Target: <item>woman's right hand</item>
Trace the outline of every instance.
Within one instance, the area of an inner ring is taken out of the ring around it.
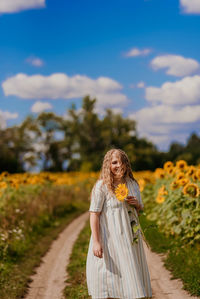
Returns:
[[[93,254],[98,257],[101,258],[102,258],[103,254],[103,249],[101,243],[96,241],[96,242],[93,243]]]

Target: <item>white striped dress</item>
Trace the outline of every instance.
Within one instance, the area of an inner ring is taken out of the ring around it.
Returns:
[[[93,239],[91,234],[87,256],[86,265],[86,274],[88,293],[93,298],[106,298],[110,297],[115,298],[131,299],[138,298],[152,297],[152,292],[148,267],[142,241],[142,235],[140,231],[138,243],[132,243],[133,235],[130,222],[130,217],[134,218],[138,221],[138,216],[134,207],[125,201],[121,202],[115,196],[110,194],[106,186],[102,184],[102,180],[99,180],[96,184],[91,201],[89,211],[97,212],[101,212],[100,216],[100,237],[103,248],[103,257],[101,258],[95,256],[92,251],[93,243]],[[138,185],[131,179],[127,177],[126,182],[129,191],[129,195],[136,196],[140,204],[144,207],[141,197]]]

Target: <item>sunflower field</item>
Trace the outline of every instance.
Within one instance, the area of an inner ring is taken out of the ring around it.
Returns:
[[[59,226],[59,219],[66,215],[71,211],[80,210],[86,210],[88,203],[88,197],[91,185],[96,179],[96,173],[85,174],[81,173],[74,173],[69,175],[65,173],[56,173],[56,174],[44,172],[39,174],[31,174],[27,173],[21,174],[10,174],[4,171],[0,176],[0,253],[1,261],[5,261],[10,259],[21,257],[30,246],[32,239],[42,232],[43,228],[49,226]],[[0,263],[0,271],[3,264],[4,263]]]
[[[44,225],[52,220],[55,215],[58,216],[78,202],[84,199],[86,206],[85,210],[89,204],[89,196],[92,186],[100,174],[93,172],[86,173],[82,172],[58,173],[42,172],[38,174],[22,173],[24,174],[10,174],[4,171],[0,176],[0,255],[3,259],[10,253],[19,254],[23,251],[22,244],[26,243],[28,235],[37,227],[38,223]],[[191,244],[199,243],[200,239],[200,165],[196,166],[189,166],[184,160],[178,160],[175,165],[170,161],[166,162],[162,168],[157,168],[154,172],[148,171],[133,172],[134,177],[138,180],[142,194],[142,198],[145,205],[145,213],[148,219],[156,222],[160,230],[166,234],[181,237],[182,241]]]
[[[167,236],[172,235],[176,239],[177,236],[182,240],[183,244],[195,245],[200,246],[200,165],[195,166],[191,165],[187,165],[186,161],[182,160],[178,160],[175,164],[170,161],[166,162],[163,166],[163,168],[157,168],[153,174],[151,183],[142,178],[139,181],[141,188],[142,196],[145,206],[145,212],[148,220],[156,221],[160,231],[164,232]]]

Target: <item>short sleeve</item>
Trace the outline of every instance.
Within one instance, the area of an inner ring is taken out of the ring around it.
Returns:
[[[94,186],[91,193],[91,199],[89,211],[94,212],[101,212],[102,210],[103,205],[105,200],[105,194],[103,190],[102,189],[102,182],[100,181],[98,181]]]

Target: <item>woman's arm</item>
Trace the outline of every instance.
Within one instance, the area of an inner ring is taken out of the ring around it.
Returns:
[[[99,220],[100,212],[90,212],[90,225],[92,233],[93,243],[93,252],[95,256],[102,258],[103,249],[102,246],[100,236],[100,230],[99,228],[100,224]]]
[[[92,233],[93,241],[98,241],[99,243],[100,239],[99,224],[99,220],[100,212],[90,212],[90,225]]]

